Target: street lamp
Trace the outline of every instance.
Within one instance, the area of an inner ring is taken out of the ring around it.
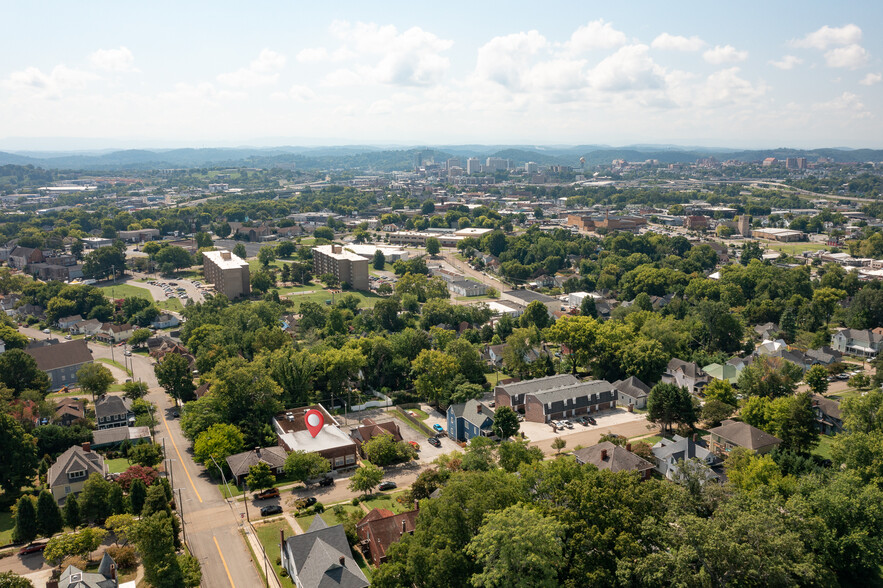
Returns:
[[[213,455],[210,455],[211,460],[218,468],[221,474],[224,485],[230,495],[230,498],[232,498],[232,492],[229,488],[222,468],[218,464],[215,459]],[[227,496],[225,496],[225,500],[227,500]]]

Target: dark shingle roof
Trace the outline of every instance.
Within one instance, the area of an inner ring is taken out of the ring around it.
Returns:
[[[286,451],[281,446],[273,446],[259,449],[259,455],[257,450],[252,450],[229,456],[226,459],[232,473],[236,476],[247,475],[251,467],[260,463],[266,463],[273,469],[284,466],[287,455]]]
[[[643,471],[654,468],[653,464],[635,454],[621,446],[606,441],[596,445],[574,451],[574,455],[579,463],[593,465],[600,469],[606,469],[613,472],[624,471]]]
[[[93,451],[85,452],[81,446],[77,445],[71,447],[62,454],[49,469],[47,476],[48,484],[50,488],[58,486],[68,482],[67,473],[86,470],[86,479],[92,473],[98,473],[104,476],[104,460],[100,455]]]
[[[450,409],[456,417],[463,418],[477,427],[481,428],[488,418],[493,421],[494,410],[477,400],[471,399],[465,403],[452,405],[451,404]],[[489,424],[485,428],[489,429],[491,425]],[[479,412],[479,405],[481,408],[481,412]]]
[[[708,431],[709,433],[714,434],[736,445],[754,450],[781,443],[780,439],[746,423],[737,421],[726,421],[721,425]]]
[[[634,375],[626,379],[614,382],[613,385],[616,390],[633,398],[643,398],[648,396],[650,392],[650,388]]]
[[[48,346],[26,349],[25,352],[32,356],[36,362],[39,369],[43,371],[49,371],[65,367],[88,363],[92,361],[92,356],[87,344],[83,339]]]
[[[131,401],[119,396],[106,394],[99,398],[95,404],[95,408],[96,418],[103,418],[115,415],[127,415],[130,411]]]
[[[499,386],[497,388],[511,396],[535,393],[554,388],[579,383],[579,380],[574,376],[570,374],[560,374]]]
[[[286,538],[286,546],[291,554],[300,584],[306,587],[327,588],[365,588],[370,584],[354,560],[342,525],[328,526],[324,524],[319,525],[317,520],[322,521],[317,514],[314,521],[307,533]],[[344,557],[344,565],[340,565],[340,557]]]

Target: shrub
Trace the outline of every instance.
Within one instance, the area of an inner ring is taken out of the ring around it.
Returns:
[[[287,575],[289,575],[287,570],[284,568],[283,567],[280,571],[280,576],[284,578],[289,576]]]
[[[358,497],[354,497],[351,502],[353,506],[358,506],[359,502],[359,498]]]
[[[85,570],[88,565],[88,561],[81,556],[77,555],[72,555],[74,556],[69,556],[63,559],[60,566],[61,570],[65,569],[71,565],[81,570]]]
[[[115,562],[120,569],[135,569],[138,564],[138,558],[134,546],[128,545],[123,546],[109,546],[106,551]]]
[[[151,467],[139,465],[132,465],[116,479],[117,481],[124,490],[129,491],[132,483],[135,479],[139,479],[143,482],[145,486],[151,486],[158,477],[157,471]]]
[[[324,506],[321,502],[317,502],[314,506],[314,511],[316,514],[320,514],[324,512],[325,511],[325,507]]]
[[[281,565],[281,557],[277,557],[276,560],[276,566]]]

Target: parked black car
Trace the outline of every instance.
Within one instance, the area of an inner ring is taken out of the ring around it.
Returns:
[[[441,443],[439,439],[435,437],[429,437],[427,440],[430,444],[436,447],[441,447]]]
[[[278,505],[272,505],[266,506],[260,509],[261,516],[268,516],[278,514],[282,514],[283,510],[282,506]]]
[[[389,490],[394,489],[398,486],[397,485],[394,481],[384,481],[379,484],[378,489],[381,491]]]

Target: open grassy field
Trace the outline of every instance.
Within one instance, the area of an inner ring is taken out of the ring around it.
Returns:
[[[359,306],[362,307],[373,308],[377,301],[384,298],[376,294],[358,291],[352,291],[340,293],[333,293],[327,290],[321,290],[310,294],[297,295],[296,293],[287,297],[297,304],[306,301],[310,301],[324,306],[326,300],[332,300],[336,303],[341,297],[351,294],[360,299]]]
[[[833,444],[834,436],[826,435],[820,435],[820,443],[812,453],[824,459],[831,459],[831,449]]]
[[[175,298],[157,301],[149,290],[130,284],[119,284],[117,285],[105,286],[101,287],[107,297],[111,299],[128,298],[142,298],[155,303],[157,307],[163,310],[180,311],[184,308],[179,299]]]
[[[363,502],[368,509],[378,508],[390,510],[395,513],[401,513],[412,509],[411,505],[405,506],[400,503],[395,499],[403,493],[401,491],[392,493],[379,492],[371,495],[364,499]]]
[[[799,255],[804,251],[810,251],[827,250],[830,248],[826,245],[821,243],[805,242],[782,243],[776,242],[766,242],[764,241],[760,244],[767,249],[781,252],[792,256]]]
[[[123,364],[117,361],[105,358],[98,358],[95,360],[118,368],[131,376],[131,371],[126,368]]]
[[[280,574],[282,567],[275,563],[281,554],[280,539],[280,530],[284,531],[286,538],[294,534],[292,527],[286,520],[282,519],[267,523],[263,523],[255,524],[255,532],[268,557],[268,564],[274,568],[284,587],[294,585],[290,578],[282,578]],[[256,561],[263,573],[264,563],[260,554],[256,554],[258,558]]]

